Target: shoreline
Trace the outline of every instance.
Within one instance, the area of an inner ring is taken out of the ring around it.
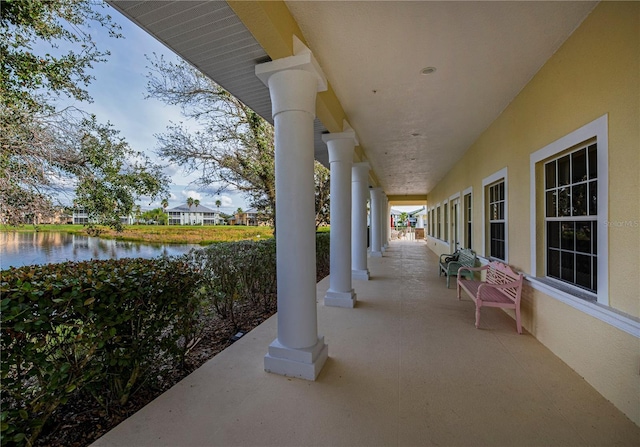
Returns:
[[[194,244],[204,246],[219,242],[228,242],[242,240],[263,240],[273,238],[273,228],[264,226],[193,226],[141,225],[128,225],[119,233],[108,227],[100,227],[102,231],[98,237],[105,239],[113,239],[121,241],[164,244]],[[82,225],[47,225],[12,227],[2,225],[0,229],[0,233],[44,233],[61,232],[85,236],[89,236],[86,231],[86,227]]]

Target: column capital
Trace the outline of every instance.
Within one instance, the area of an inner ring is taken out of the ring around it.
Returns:
[[[323,142],[327,144],[331,141],[344,139],[349,140],[353,140],[354,147],[359,145],[359,141],[355,132],[345,119],[343,122],[343,132],[338,132],[323,134],[322,137]]]
[[[326,134],[322,136],[323,141],[327,144],[328,148],[329,160],[330,163],[339,162],[345,162],[352,163],[355,146],[355,134],[352,130],[351,132],[343,132],[335,134]],[[335,137],[333,138],[325,138],[326,137]],[[349,174],[351,177],[351,172]]]
[[[269,81],[273,75],[282,71],[297,70],[309,72],[315,76],[317,83],[317,88],[316,93],[328,90],[328,85],[326,77],[317,61],[308,47],[306,47],[294,34],[293,39],[294,55],[268,62],[256,65],[255,70],[255,74],[264,84],[270,88]]]
[[[370,166],[368,162],[362,162],[358,163],[353,163],[352,168],[352,182],[357,182],[368,183],[368,177]]]

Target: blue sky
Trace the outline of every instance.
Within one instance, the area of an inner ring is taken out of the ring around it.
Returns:
[[[77,107],[87,112],[95,114],[100,122],[111,122],[134,150],[143,152],[167,167],[164,171],[172,178],[170,205],[172,207],[185,203],[188,196],[200,200],[201,204],[213,208],[216,200],[222,200],[221,211],[229,213],[240,207],[246,210],[247,206],[241,195],[233,191],[229,191],[217,196],[206,195],[190,184],[198,177],[197,173],[187,176],[179,166],[168,166],[168,163],[158,159],[154,152],[157,145],[154,135],[164,132],[170,121],[176,122],[185,121],[180,112],[179,107],[166,105],[154,99],[143,99],[146,93],[147,55],[164,55],[167,60],[177,60],[177,56],[163,45],[113,8],[107,5],[101,12],[111,15],[112,19],[122,27],[121,33],[124,37],[119,39],[110,38],[102,28],[92,27],[91,34],[100,51],[111,51],[107,62],[95,64],[91,73],[95,78],[87,89],[94,100],[92,104],[76,103]],[[159,207],[160,201],[151,202],[143,198],[137,202],[144,209]]]

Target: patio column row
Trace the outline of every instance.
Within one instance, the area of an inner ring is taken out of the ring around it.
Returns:
[[[278,324],[277,337],[270,345],[264,359],[264,370],[282,375],[315,380],[328,356],[328,348],[322,336],[318,335],[316,292],[314,182],[313,178],[314,146],[313,126],[317,92],[327,90],[327,81],[311,51],[294,36],[294,55],[256,66],[256,76],[269,88],[274,124],[275,146],[276,222],[294,222],[285,232],[279,231],[276,235],[276,250],[278,301]],[[366,209],[369,165],[365,163],[352,164],[353,155],[357,140],[355,133],[345,121],[344,132],[324,135],[323,140],[328,146],[331,171],[331,256],[330,287],[325,298],[325,306],[355,307],[356,295],[352,287],[352,278],[368,280],[366,232]],[[382,245],[386,244],[387,236],[382,231],[388,220],[383,211],[388,205],[380,188],[373,188],[371,202],[372,256],[381,256]]]

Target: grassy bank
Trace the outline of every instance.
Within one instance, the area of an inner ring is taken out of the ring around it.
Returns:
[[[243,240],[260,240],[270,238],[274,235],[271,227],[232,226],[173,226],[133,225],[127,226],[119,233],[109,228],[103,228],[100,237],[128,241],[155,243],[195,244],[208,245],[212,243]],[[32,226],[14,227],[3,226],[1,231],[8,232],[14,231],[23,232],[65,232],[75,234],[86,235],[86,227],[79,225],[40,225],[36,228]]]

